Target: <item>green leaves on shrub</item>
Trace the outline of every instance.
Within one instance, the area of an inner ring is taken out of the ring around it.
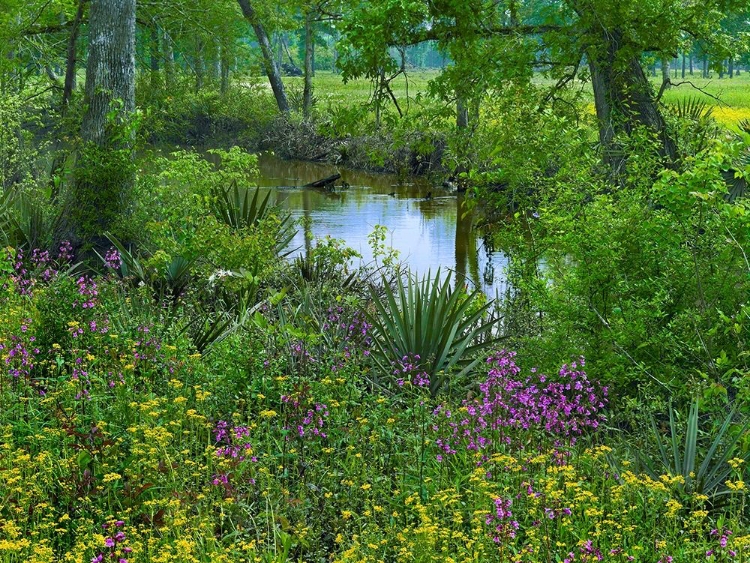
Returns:
[[[374,329],[374,357],[385,373],[392,373],[394,365],[406,356],[420,356],[420,366],[430,376],[430,392],[433,397],[451,377],[458,378],[464,375],[480,361],[479,353],[501,340],[492,332],[499,318],[487,314],[493,303],[481,303],[481,293],[478,289],[471,293],[451,289],[451,274],[446,275],[442,280],[439,269],[433,277],[430,272],[419,281],[409,274],[404,278],[397,278],[394,288],[383,278],[384,294],[373,286],[370,290],[375,309],[373,314],[368,315]]]

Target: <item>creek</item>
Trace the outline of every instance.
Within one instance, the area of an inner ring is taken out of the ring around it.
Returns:
[[[469,287],[478,287],[489,297],[493,298],[504,293],[506,287],[504,273],[508,258],[500,252],[486,252],[482,242],[471,229],[472,217],[463,206],[464,196],[433,185],[426,178],[417,177],[400,180],[396,175],[367,173],[326,164],[281,159],[269,153],[259,155],[260,178],[256,181],[261,188],[272,190],[272,200],[280,207],[289,211],[295,219],[305,221],[310,228],[300,228],[291,245],[297,255],[314,245],[314,239],[329,236],[338,239],[361,254],[363,264],[371,263],[374,256],[367,240],[375,225],[383,225],[388,231],[386,244],[399,251],[401,260],[420,275],[439,269],[454,272],[454,279],[464,280]],[[335,174],[341,174],[334,192],[301,186]],[[346,190],[340,187],[342,181],[350,185]]]

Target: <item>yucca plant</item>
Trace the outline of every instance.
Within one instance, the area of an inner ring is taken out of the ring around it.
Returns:
[[[383,278],[383,289],[372,286],[370,290],[375,312],[367,315],[374,329],[374,357],[384,372],[390,374],[394,366],[406,356],[419,356],[420,367],[430,376],[430,393],[434,397],[450,377],[460,378],[475,366],[481,359],[479,353],[501,340],[492,332],[499,318],[486,316],[493,302],[481,304],[482,293],[478,290],[468,293],[452,288],[450,273],[441,279],[441,274],[439,269],[434,276],[429,273],[419,280],[410,274],[396,279],[394,287]]]
[[[181,256],[172,257],[169,263],[165,265],[163,270],[158,272],[150,271],[144,267],[139,258],[115,237],[109,233],[104,234],[119,253],[121,261],[120,271],[125,278],[132,277],[136,282],[145,284],[152,288],[159,299],[168,297],[175,301],[186,291],[193,278],[192,269],[195,263],[196,259],[187,259]]]
[[[737,411],[737,406],[730,410],[718,431],[714,436],[704,454],[700,449],[699,404],[697,398],[691,405],[684,436],[681,438],[681,430],[677,422],[675,410],[670,407],[669,414],[669,440],[664,439],[653,418],[651,420],[651,430],[660,456],[654,460],[638,456],[647,474],[656,479],[662,474],[683,477],[685,492],[703,494],[713,499],[730,492],[724,485],[733,470],[727,461],[735,457],[746,460],[750,459],[750,452],[744,452],[739,449],[739,444],[750,423],[745,423],[740,429],[730,433]]]
[[[213,211],[217,217],[233,229],[241,229],[257,225],[271,214],[269,203],[271,194],[269,190],[264,197],[260,197],[260,188],[256,187],[254,191],[247,189],[242,189],[234,181],[228,189],[217,187],[214,191]],[[283,214],[278,216],[279,224],[277,235],[276,252],[281,253],[289,244],[296,234],[290,214]]]
[[[674,113],[679,117],[683,119],[689,119],[693,121],[698,121],[710,117],[713,112],[713,107],[709,106],[707,102],[697,97],[689,97],[681,100],[678,100],[674,107]]]
[[[9,190],[0,194],[0,239],[5,245],[24,246],[30,250],[36,248],[44,248],[48,246],[51,230],[45,219],[41,205],[34,201],[26,193]]]

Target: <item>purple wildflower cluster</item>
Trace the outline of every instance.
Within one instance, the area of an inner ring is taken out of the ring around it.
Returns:
[[[578,554],[573,552],[569,552],[563,562],[564,563],[572,563],[576,561],[583,563],[597,561],[602,561],[604,557],[600,549],[594,546],[592,540],[587,540],[579,547]]]
[[[246,462],[257,463],[258,459],[253,454],[252,445],[250,441],[250,429],[246,426],[230,426],[226,421],[220,420],[214,429],[215,441],[218,447],[215,454],[218,458],[229,461],[232,468],[230,472],[215,474],[212,481],[213,485],[222,487],[229,493],[232,489],[232,477],[237,475]],[[247,481],[251,484],[255,484],[255,479],[251,478]]]
[[[146,370],[149,368],[156,368],[165,367],[170,374],[175,374],[175,363],[171,361],[162,350],[163,344],[161,339],[157,336],[152,334],[150,326],[142,325],[137,328],[137,332],[142,336],[133,343],[133,357],[136,368],[140,370]]]
[[[104,260],[105,267],[110,269],[117,270],[121,267],[122,263],[121,255],[118,250],[112,247],[105,253]]]
[[[20,327],[20,335],[11,335],[10,342],[6,343],[0,342],[0,352],[4,352],[6,369],[8,374],[15,380],[23,379],[28,380],[35,365],[36,359],[40,352],[39,348],[35,346],[36,337],[32,335],[27,336],[28,328],[32,319],[24,319]]]
[[[335,333],[338,338],[346,344],[364,344],[365,349],[369,348],[372,343],[372,338],[367,334],[372,326],[367,322],[364,313],[355,310],[350,316],[343,307],[329,307],[326,318],[321,330],[331,333]]]
[[[328,438],[325,429],[325,421],[329,415],[328,408],[325,404],[313,401],[309,394],[309,388],[303,385],[290,395],[282,395],[281,399],[284,409],[284,429],[292,431],[287,437],[289,440],[292,434],[301,439]]]
[[[125,544],[127,538],[125,533],[122,529],[124,526],[124,522],[118,519],[113,526],[113,534],[105,539],[104,545],[106,551],[101,552],[91,559],[91,563],[101,563],[106,560],[109,561],[117,561],[117,563],[128,563],[128,556],[133,550]],[[107,524],[103,524],[104,530],[108,530],[110,526]]]
[[[737,557],[737,551],[728,548],[728,543],[729,537],[733,534],[731,530],[723,528],[715,528],[710,531],[710,536],[717,541],[717,546],[711,549],[707,550],[705,555],[707,559],[715,557],[719,558],[721,555],[725,555],[731,558]]]
[[[369,332],[372,325],[367,322],[364,313],[359,311],[349,312],[342,306],[328,308],[326,319],[321,328],[325,332],[336,347],[341,351],[331,368],[331,372],[338,372],[344,369],[349,361],[360,354],[366,358],[370,355],[373,342]]]
[[[12,279],[18,292],[23,295],[30,295],[35,285],[40,282],[49,283],[59,272],[61,266],[70,262],[73,256],[71,243],[63,240],[58,250],[57,259],[53,260],[49,250],[33,249],[30,256],[26,256],[22,248],[18,248],[14,251],[8,250],[7,256],[13,267]]]
[[[72,306],[75,308],[80,306],[83,309],[91,309],[95,307],[98,301],[98,288],[96,282],[89,276],[80,276],[76,282],[78,289],[78,293],[82,298],[73,302]]]
[[[491,528],[490,534],[493,540],[497,544],[504,543],[511,539],[515,538],[519,525],[518,521],[512,519],[512,510],[511,512],[512,499],[494,498],[494,510],[486,515],[485,524]]]
[[[420,365],[421,357],[417,354],[407,354],[398,362],[393,362],[393,374],[396,378],[396,384],[401,387],[408,383],[420,388],[428,388],[430,385],[430,379],[428,374]]]
[[[454,417],[451,411],[440,405],[433,412],[436,418],[433,430],[439,431],[444,421],[448,435],[436,439],[436,444],[441,451],[437,460],[442,460],[444,454],[455,454],[459,446],[471,451],[485,451],[502,443],[510,444],[511,440],[506,430],[540,430],[555,438],[557,445],[563,437],[571,443],[586,430],[597,428],[604,417],[602,411],[607,403],[607,389],[589,381],[582,368],[585,364],[583,358],[569,365],[562,366],[557,377],[551,377],[532,371],[532,375],[523,378],[514,360],[515,352],[502,351],[487,359],[490,367],[487,378],[480,386],[480,397],[462,402],[465,412],[461,417]]]

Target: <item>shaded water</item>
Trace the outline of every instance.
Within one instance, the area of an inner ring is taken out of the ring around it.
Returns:
[[[401,183],[395,175],[367,173],[319,163],[283,160],[270,154],[264,154],[259,157],[260,176],[258,186],[274,189],[276,204],[290,211],[295,219],[307,219],[311,225],[311,230],[300,229],[292,244],[300,254],[313,243],[310,237],[331,237],[344,240],[347,245],[360,253],[365,264],[374,260],[367,239],[375,225],[384,225],[388,231],[387,244],[400,252],[400,259],[421,274],[439,267],[453,271],[458,279],[465,279],[468,285],[481,288],[488,296],[493,297],[504,290],[504,270],[507,260],[503,253],[487,253],[471,229],[471,217],[463,207],[463,194],[455,195],[440,187],[433,186],[424,178],[411,178]],[[337,173],[342,174],[334,193],[301,186]],[[342,180],[351,185],[349,189],[341,190],[338,185]]]

